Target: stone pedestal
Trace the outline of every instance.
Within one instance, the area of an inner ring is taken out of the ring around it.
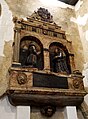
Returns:
[[[17,106],[17,114],[16,117],[17,115],[16,119],[30,119],[30,106]]]
[[[76,107],[74,106],[66,106],[64,110],[64,119],[79,119],[77,118],[77,114]]]

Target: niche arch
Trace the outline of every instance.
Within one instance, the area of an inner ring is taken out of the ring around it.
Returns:
[[[19,53],[19,62],[20,62],[22,66],[27,67],[37,68],[41,70],[44,68],[44,61],[43,50],[43,46],[39,39],[33,36],[25,36],[20,40]],[[29,63],[30,61],[28,63],[27,58],[29,57],[30,53],[31,52],[32,52],[31,59],[30,57],[29,60],[33,60],[33,59],[37,61],[33,61],[37,64],[32,66],[33,65]],[[34,58],[33,56],[34,54]]]
[[[67,46],[65,46],[62,44],[58,42],[55,42],[51,43],[49,47],[49,51],[50,65],[50,70],[57,73],[59,72],[66,72],[68,74],[72,73],[71,72],[70,61],[69,57],[69,53],[66,47]],[[56,62],[57,57],[59,59],[58,63],[60,63],[61,61],[62,66],[58,66],[62,68],[62,71],[60,71],[59,68],[57,72],[57,69],[55,67],[57,66],[54,66],[58,64],[56,64],[57,60]]]

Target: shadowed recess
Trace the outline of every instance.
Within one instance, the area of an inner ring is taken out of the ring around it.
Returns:
[[[77,0],[57,0],[63,2],[70,5],[74,5],[72,6],[77,5],[75,4],[79,1]]]

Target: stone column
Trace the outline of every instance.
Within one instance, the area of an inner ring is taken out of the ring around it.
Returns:
[[[66,106],[64,110],[64,119],[79,119],[77,117],[76,106]]]
[[[73,72],[75,69],[74,56],[72,53],[69,57],[70,61],[71,71]]]
[[[44,51],[44,69],[46,70],[50,70],[50,63],[49,52],[46,48]]]
[[[20,39],[20,29],[15,29],[15,34],[14,38],[15,36],[14,41],[15,41],[13,54],[13,61],[18,62],[19,62],[19,51]]]
[[[17,106],[17,110],[16,119],[30,119],[30,106]]]

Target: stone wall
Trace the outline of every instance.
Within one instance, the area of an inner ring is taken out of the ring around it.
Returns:
[[[88,1],[86,0],[87,1],[83,0],[79,0],[79,1],[75,7],[76,18],[77,19],[73,18],[73,22],[77,24],[78,26],[80,37],[81,43],[82,41],[83,51],[83,55],[84,59],[83,66],[84,64],[83,71],[83,75],[85,76],[84,79],[84,85],[87,89],[88,87]],[[88,105],[88,96],[87,97],[86,95],[85,100]]]
[[[11,65],[12,57],[12,44],[14,37],[14,33],[13,28],[14,26],[12,20],[12,15],[11,11],[10,11],[8,6],[5,1],[1,1],[1,5],[2,11],[1,9],[0,24],[0,96],[4,94],[6,92],[8,85],[8,70]]]
[[[83,0],[79,1],[78,5],[79,3],[80,5],[80,6],[77,10],[77,6],[76,4],[75,14],[76,12],[76,17],[75,22],[78,26],[80,35],[80,39],[82,43],[83,49],[83,51],[84,55],[83,53],[84,59],[84,63],[85,65],[88,61],[88,6],[87,8],[88,4],[88,1]]]
[[[88,71],[87,72],[88,68],[88,6],[87,8],[88,4],[88,1],[82,0],[80,2],[79,0],[79,4],[78,2],[79,6],[77,10],[77,6],[76,4],[75,14],[76,12],[76,17],[75,22],[78,26],[80,35],[80,39],[82,43],[83,49],[84,63],[84,72],[83,70],[84,76],[85,74],[88,78],[87,73]],[[87,78],[86,78],[84,84],[85,84],[86,87],[88,87],[88,80],[86,80]]]

